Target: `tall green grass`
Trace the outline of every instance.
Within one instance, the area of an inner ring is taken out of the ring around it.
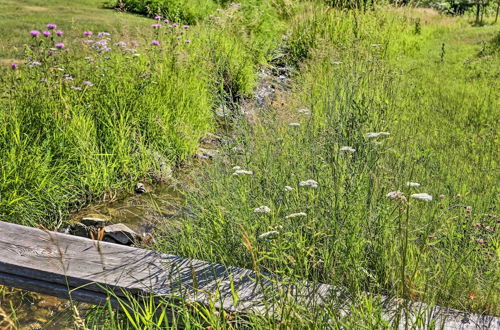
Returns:
[[[358,303],[363,291],[434,303],[465,310],[498,315],[498,238],[497,227],[498,183],[497,162],[498,90],[495,82],[498,77],[498,55],[480,58],[481,41],[493,37],[494,28],[479,30],[465,26],[460,36],[453,31],[461,20],[443,20],[424,25],[421,34],[416,34],[410,12],[379,11],[372,13],[324,11],[320,8],[291,27],[289,42],[301,54],[301,47],[309,48],[306,61],[284,106],[261,114],[261,119],[252,125],[242,122],[237,129],[239,139],[235,142],[244,146],[244,155],[235,154],[230,144],[215,165],[193,175],[197,187],[186,196],[186,206],[192,214],[179,231],[165,233],[157,247],[164,252],[279,274],[286,277],[320,282],[346,288]],[[427,193],[433,196],[431,203],[411,198],[414,193]],[[234,165],[252,171],[253,175],[234,176]],[[399,189],[406,198],[392,201],[385,195]],[[319,184],[317,189],[299,186],[301,181],[315,179]],[[391,132],[387,137],[367,138],[367,132]],[[271,212],[262,214],[253,210],[261,206],[268,206]],[[304,106],[312,112],[311,117],[297,111]],[[355,152],[339,151],[342,146],[354,147]],[[409,187],[406,182],[418,182],[420,187]],[[369,321],[376,321],[381,311],[377,312]],[[307,216],[286,217],[301,212]],[[295,312],[305,319],[312,315]],[[285,186],[293,187],[292,191],[284,191]],[[288,126],[296,121],[300,126]]]
[[[124,40],[105,35],[98,36],[96,30],[92,36],[71,38],[52,36],[47,38],[42,36],[30,38],[26,30],[25,61],[15,61],[17,68],[4,67],[1,80],[2,96],[0,103],[0,215],[3,220],[32,225],[42,225],[52,228],[60,226],[68,212],[95,199],[110,190],[131,189],[137,179],[152,180],[163,177],[168,166],[173,166],[195,152],[199,139],[209,131],[215,130],[213,111],[222,104],[235,102],[252,93],[258,64],[265,62],[276,47],[282,24],[277,14],[268,5],[252,4],[228,7],[195,27],[165,24],[159,29],[152,28],[153,20],[143,27],[143,32]],[[55,48],[56,43],[64,43],[64,49]],[[159,41],[159,45],[152,45],[153,40]],[[266,15],[258,14],[265,9]]]

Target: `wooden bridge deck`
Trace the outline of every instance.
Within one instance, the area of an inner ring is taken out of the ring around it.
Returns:
[[[276,278],[260,276],[250,270],[158,253],[153,251],[99,241],[2,222],[0,222],[0,284],[11,286],[67,299],[69,291],[73,300],[96,304],[102,303],[107,297],[105,289],[113,290],[118,297],[124,297],[126,292],[138,295],[153,295],[173,297],[204,304],[215,302],[217,307],[234,312],[256,313],[269,316],[277,313],[281,302],[276,300],[285,296],[292,301],[311,308],[324,304],[337,291],[328,285],[304,282],[301,288],[283,283]],[[471,328],[500,329],[500,318],[467,313],[437,306],[429,310],[428,314],[437,324],[449,329]],[[395,314],[390,312],[395,306],[388,298],[387,303],[387,318],[393,318]],[[421,303],[413,303],[412,315],[428,306]]]

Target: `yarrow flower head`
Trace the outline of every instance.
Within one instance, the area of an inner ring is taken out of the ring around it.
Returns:
[[[56,32],[57,37],[58,36],[62,36],[63,35],[63,31],[59,30],[57,31]]]
[[[92,35],[94,33],[91,31],[85,31],[84,30],[83,35],[87,37]]]
[[[402,192],[398,190],[399,191],[393,191],[388,193],[386,196],[388,199],[393,200],[399,201],[406,202],[407,200],[403,193]]]
[[[353,153],[357,150],[353,148],[348,146],[344,146],[342,147],[338,150],[343,151],[349,151],[347,152]]]
[[[280,233],[277,231],[270,231],[259,235],[258,238],[259,239],[263,239],[273,236],[277,235]]]
[[[49,37],[51,34],[51,32],[49,31],[44,31],[43,34],[45,37]]]
[[[81,91],[82,91],[82,88],[80,87],[71,86],[70,88],[74,90]]]
[[[310,179],[309,180],[303,181],[302,180],[299,184],[300,187],[307,187],[315,189],[318,187],[318,182],[314,180]]]
[[[65,47],[64,43],[56,43],[55,46],[57,49],[61,49]]]
[[[47,24],[47,29],[51,29],[52,30],[57,28],[57,25],[55,24]]]
[[[287,219],[299,217],[305,217],[308,215],[304,212],[300,212],[298,213],[294,213],[289,215],[285,217]]]
[[[388,132],[370,132],[366,134],[366,137],[369,138],[375,138],[381,136],[387,136],[391,134]]]
[[[249,175],[253,175],[253,172],[251,171],[240,169],[236,170],[235,171],[232,175],[234,176]]]
[[[262,214],[266,213],[270,213],[271,211],[271,209],[267,206],[262,206],[258,207],[254,209],[254,213]]]
[[[40,36],[41,32],[37,30],[31,30],[30,32],[31,36],[36,37]]]
[[[154,40],[150,43],[155,46],[161,45],[160,44],[160,42],[158,40]]]
[[[420,184],[415,182],[408,182],[405,184],[409,187],[420,187]]]
[[[411,197],[415,199],[424,201],[428,202],[432,201],[432,196],[426,193],[416,193],[418,194],[413,194],[409,197]]]

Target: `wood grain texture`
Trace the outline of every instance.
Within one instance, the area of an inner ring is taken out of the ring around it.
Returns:
[[[297,304],[309,309],[319,308],[337,296],[340,292],[329,285],[305,282],[292,285],[286,284],[284,280],[271,275],[259,275],[250,270],[163,254],[153,251],[99,241],[2,222],[0,222],[0,283],[11,286],[66,298],[70,289],[72,299],[96,304],[101,303],[106,299],[105,288],[114,291],[117,296],[124,297],[124,291],[136,295],[150,295],[180,298],[188,302],[195,302],[205,304],[213,303],[218,308],[233,312],[255,313],[272,317],[279,315],[282,307]],[[417,319],[421,311],[425,311],[429,319],[434,320],[436,324],[447,329],[462,329],[473,328],[500,329],[500,318],[465,313],[460,311],[439,307],[430,308],[425,304],[414,302],[409,310],[408,322],[413,324]],[[390,321],[402,312],[396,308],[393,299],[383,298],[387,313],[383,316]]]

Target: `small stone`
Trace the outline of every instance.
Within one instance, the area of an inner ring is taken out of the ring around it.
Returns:
[[[94,227],[101,228],[105,227],[107,220],[100,218],[88,217],[86,217],[81,219],[80,223],[86,226],[90,226]]]
[[[142,183],[137,183],[135,188],[135,192],[138,193],[146,193],[147,191],[144,184]]]
[[[218,150],[214,149],[211,149],[199,148],[199,150],[197,154],[196,155],[197,158],[207,160],[213,159],[218,153]]]
[[[76,236],[82,237],[86,237],[86,238],[90,237],[90,228],[85,225],[80,223],[77,223],[71,227],[69,231],[69,234]]]
[[[117,224],[109,225],[104,228],[105,235],[115,240],[121,244],[128,245],[133,244],[138,238],[139,240],[139,235],[134,231],[122,223]]]

